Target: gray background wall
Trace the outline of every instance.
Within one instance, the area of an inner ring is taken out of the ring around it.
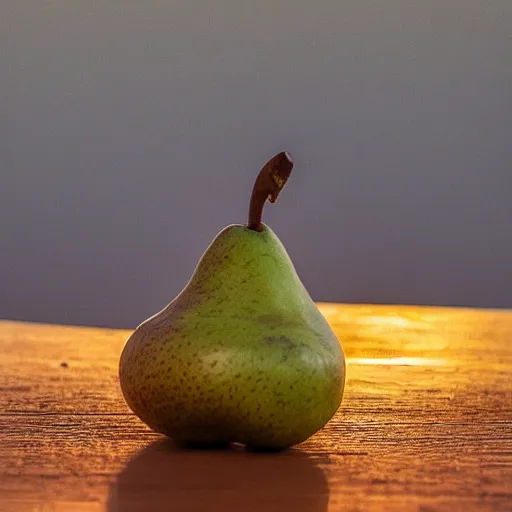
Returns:
[[[2,4],[0,102],[0,226],[1,232],[0,317],[38,321],[132,327],[167,303],[186,283],[201,253],[222,226],[245,221],[252,180],[265,160],[282,149],[290,151],[296,162],[295,174],[277,204],[266,209],[265,218],[282,239],[315,300],[512,307],[512,2],[508,0],[397,0],[293,1],[289,0],[129,1],[8,0]]]

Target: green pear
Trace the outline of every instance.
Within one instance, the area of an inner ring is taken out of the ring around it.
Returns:
[[[259,449],[283,449],[306,440],[328,422],[340,405],[345,381],[345,359],[339,342],[300,280],[284,247],[272,230],[261,222],[263,205],[267,198],[274,202],[290,174],[293,163],[287,153],[280,153],[264,166],[256,181],[252,195],[248,225],[230,225],[220,232],[205,252],[187,286],[166,308],[140,325],[128,340],[120,360],[120,383],[127,404],[139,418],[153,429],[183,443],[240,443]]]

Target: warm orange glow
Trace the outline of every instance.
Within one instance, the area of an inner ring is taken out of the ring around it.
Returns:
[[[444,359],[438,359],[418,357],[395,357],[393,358],[348,358],[347,363],[354,365],[384,365],[407,366],[442,366],[446,364]]]
[[[414,322],[402,316],[392,315],[388,316],[367,316],[369,317],[359,319],[359,323],[363,324],[378,325],[383,326],[406,327],[414,323]]]
[[[468,313],[465,309],[456,309],[412,306],[340,305],[320,303],[320,309],[337,334],[348,358],[348,363],[362,368],[368,365],[381,366],[428,368],[451,366],[460,362],[459,358],[454,362],[454,353],[460,354],[461,359],[465,357],[468,339],[464,337],[452,338],[452,326],[466,321]],[[468,324],[467,338],[473,335]]]

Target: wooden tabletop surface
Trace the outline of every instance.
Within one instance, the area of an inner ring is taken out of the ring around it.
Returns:
[[[126,331],[8,322],[0,322],[0,512],[51,511],[65,512],[258,511],[421,511],[512,511],[512,311],[321,304],[320,308],[335,330],[347,355],[347,384],[342,406],[331,422],[308,441],[294,449],[278,454],[257,454],[238,451],[182,451],[146,427],[128,410],[121,396],[117,375],[118,357],[130,332]]]

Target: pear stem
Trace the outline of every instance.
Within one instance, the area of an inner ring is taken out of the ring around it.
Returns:
[[[287,152],[281,152],[269,160],[263,167],[259,173],[255,181],[250,201],[248,224],[248,228],[259,232],[263,230],[262,219],[263,208],[267,199],[272,203],[274,203],[289,177],[293,167],[293,162],[290,156]]]

